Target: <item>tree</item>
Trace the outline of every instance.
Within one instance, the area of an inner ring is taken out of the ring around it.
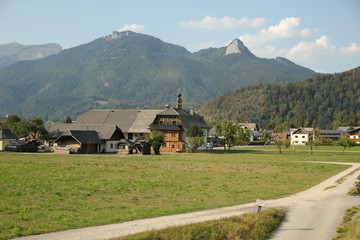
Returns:
[[[271,140],[271,133],[266,131],[266,133],[265,131],[262,135],[262,140],[267,144],[269,144]]]
[[[165,141],[165,136],[163,132],[155,130],[157,131],[151,131],[149,135],[146,138],[147,141],[152,145],[154,152],[156,155],[160,155],[160,148]]]
[[[275,145],[277,148],[280,154],[282,153],[282,146],[285,146],[283,147],[288,148],[290,146],[290,142],[289,138],[288,140],[281,140],[279,139],[274,141]]]
[[[29,135],[30,128],[28,120],[22,119],[15,114],[12,115],[8,116],[4,124],[4,128],[8,128],[13,134],[19,138],[26,137]]]
[[[65,123],[72,123],[72,118],[69,116],[67,116],[64,122]]]
[[[241,127],[237,127],[235,134],[235,143],[239,145],[247,145],[249,143],[250,139],[250,133],[249,129],[245,129]]]
[[[226,146],[228,147],[228,151],[235,144],[236,140],[235,133],[238,126],[237,126],[232,122],[228,120],[224,119],[226,120],[219,121],[217,125],[216,126],[216,135],[222,138],[222,140],[224,144],[224,150],[226,150]]]
[[[348,137],[349,136],[343,135],[339,140],[334,143],[334,144],[338,146],[342,146],[343,148],[343,154],[345,150],[345,148],[350,148],[354,146],[355,146],[355,142]]]
[[[29,125],[29,128],[31,136],[35,139],[38,140],[41,138],[44,138],[47,134],[47,132],[44,126],[44,125],[43,121],[41,117],[36,117],[32,119]]]
[[[198,148],[204,144],[204,136],[203,138],[204,131],[197,125],[192,125],[188,128],[187,128],[185,132],[186,134],[189,138],[189,146],[187,151],[191,153],[196,151]]]

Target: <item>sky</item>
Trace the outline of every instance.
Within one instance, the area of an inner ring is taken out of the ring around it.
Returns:
[[[195,52],[210,47],[218,48],[226,46],[234,39],[239,38],[248,48],[255,55],[262,58],[284,57],[298,64],[316,71],[326,73],[342,72],[360,66],[360,0],[224,0],[220,1],[204,0],[91,0],[0,0],[0,44],[15,42],[22,44],[35,44],[58,43],[65,49],[71,48],[111,34],[114,31],[130,30],[156,37],[166,42],[182,46],[191,52]]]

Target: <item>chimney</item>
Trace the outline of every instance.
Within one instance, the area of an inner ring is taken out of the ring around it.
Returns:
[[[189,111],[189,114],[193,116],[194,114],[194,108],[192,106]]]
[[[181,91],[180,87],[178,90],[177,97],[176,105],[176,109],[182,109],[182,103],[181,96],[182,96],[180,92]]]
[[[169,105],[165,105],[165,108],[166,110],[169,109]]]

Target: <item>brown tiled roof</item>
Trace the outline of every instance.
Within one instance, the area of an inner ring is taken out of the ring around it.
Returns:
[[[92,110],[83,114],[78,117],[75,123],[78,124],[115,124],[124,132],[141,133],[145,133],[150,132],[149,126],[155,118],[157,114],[165,110]]]
[[[194,112],[195,113],[191,114],[188,112],[182,109],[178,109],[171,107],[170,108],[157,114],[157,116],[179,116],[180,120],[181,118],[182,126],[185,128],[195,125],[199,126],[201,128],[205,128],[209,129],[209,128],[202,116]],[[151,125],[154,126],[156,125]]]

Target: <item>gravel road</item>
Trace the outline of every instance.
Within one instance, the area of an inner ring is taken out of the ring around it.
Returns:
[[[310,240],[329,240],[336,235],[336,227],[341,223],[345,209],[360,204],[360,197],[351,197],[346,194],[354,185],[354,180],[360,171],[360,163],[336,163],[352,165],[352,167],[334,176],[303,192],[281,199],[266,201],[266,208],[281,207],[287,209],[287,216],[285,220],[278,230],[273,235],[272,240],[301,240],[305,239]],[[21,240],[93,240],[108,239],[154,229],[159,229],[171,226],[182,225],[227,217],[240,215],[244,213],[255,212],[256,208],[254,203],[190,213],[138,220],[116,224],[105,225],[64,231],[20,238],[16,239]],[[336,184],[336,180],[346,176],[346,180],[340,184]]]

